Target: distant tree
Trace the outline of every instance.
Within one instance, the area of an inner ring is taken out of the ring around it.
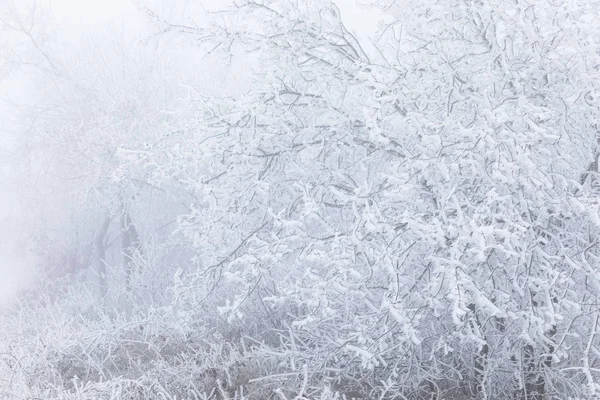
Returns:
[[[37,238],[39,251],[45,253],[48,264],[60,264],[59,269],[70,270],[66,264],[91,265],[98,277],[101,290],[106,291],[107,257],[121,255],[126,281],[129,286],[135,257],[143,253],[140,235],[148,235],[170,218],[165,202],[161,203],[162,214],[153,216],[151,209],[155,205],[150,199],[160,197],[139,172],[122,167],[136,154],[128,151],[151,145],[156,138],[157,129],[168,129],[169,121],[179,110],[173,112],[175,88],[171,84],[172,76],[167,70],[170,61],[161,59],[161,49],[149,47],[135,38],[126,36],[114,27],[102,33],[87,33],[78,41],[58,46],[52,39],[43,45],[36,34],[37,30],[6,22],[7,26],[27,37],[22,44],[37,62],[27,76],[35,83],[35,98],[14,108],[20,117],[15,162],[28,165],[16,179],[34,179],[23,192],[23,197],[31,199],[31,207],[36,209],[37,219],[29,228]],[[71,255],[79,260],[71,262],[65,260]],[[16,60],[24,68],[29,62]],[[140,226],[142,219],[146,225]]]

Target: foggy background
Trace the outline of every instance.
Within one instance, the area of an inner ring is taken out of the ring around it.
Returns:
[[[18,117],[18,106],[35,101],[36,85],[31,81],[30,70],[22,67],[7,73],[0,82],[0,130],[2,137],[0,150],[3,157],[0,172],[0,277],[0,302],[6,302],[33,277],[37,260],[28,250],[31,232],[26,228],[25,220],[32,215],[31,207],[35,207],[35,200],[21,198],[18,185],[14,180],[15,168],[27,154],[13,152],[20,138],[14,130]],[[127,0],[37,0],[39,29],[48,29],[48,39],[59,45],[80,45],[90,38],[94,39],[108,28],[122,30],[124,36],[142,40],[150,34],[147,23],[134,2]],[[261,68],[247,60],[234,59],[230,65],[223,66],[221,62],[203,58],[197,62],[197,72],[203,76],[205,85],[202,89],[208,93],[228,91],[242,93],[249,75],[248,68]],[[374,34],[382,17],[382,11],[368,7],[368,3],[358,0],[336,0],[345,23],[349,30],[363,40],[366,50],[377,56],[373,49],[369,48],[370,36]],[[9,11],[22,5],[19,0],[1,0],[3,6],[0,10]],[[19,49],[22,38],[11,38],[4,47]],[[203,2],[208,9],[222,7],[227,0]],[[57,210],[61,208],[61,204],[56,204]],[[26,199],[28,206],[24,207]],[[44,190],[41,183],[40,190]]]

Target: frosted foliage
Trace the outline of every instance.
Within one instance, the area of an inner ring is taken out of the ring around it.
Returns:
[[[213,399],[590,399],[600,396],[598,354],[600,277],[598,160],[599,154],[600,10],[593,1],[371,1],[370,15],[380,14],[379,30],[368,41],[352,34],[333,1],[226,1],[219,12],[192,2],[138,4],[154,34],[139,41],[91,36],[94,52],[55,49],[40,60],[55,76],[38,73],[40,103],[24,112],[24,145],[34,146],[44,168],[29,167],[48,176],[68,199],[56,213],[50,205],[39,208],[59,221],[66,236],[49,234],[46,219],[30,223],[41,232],[36,243],[46,269],[40,282],[23,294],[19,307],[2,315],[5,332],[0,342],[0,387],[15,396],[44,398]],[[222,93],[215,89],[212,78],[224,84]]]

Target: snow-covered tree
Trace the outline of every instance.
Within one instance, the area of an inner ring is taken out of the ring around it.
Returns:
[[[193,173],[184,182],[197,197],[199,208],[181,219],[181,232],[197,251],[199,271],[189,296],[203,304],[218,287],[214,300],[231,324],[259,323],[261,331],[276,330],[286,338],[291,366],[296,356],[308,363],[315,382],[361,387],[366,397],[409,395],[434,391],[440,396],[465,395],[496,397],[515,391],[528,399],[555,394],[593,395],[596,391],[589,353],[595,342],[595,323],[596,273],[594,263],[597,210],[593,177],[597,163],[594,83],[597,77],[596,45],[600,35],[588,24],[597,14],[587,4],[440,2],[432,1],[386,7],[388,24],[382,28],[374,56],[370,57],[343,24],[333,4],[310,2],[238,2],[230,12],[203,27],[159,20],[165,31],[204,42],[198,48],[224,49],[226,53],[258,52],[261,63],[254,90],[236,99],[208,98],[198,102],[205,126],[186,147],[178,162],[195,159],[199,167],[178,169]],[[367,376],[378,384],[364,385]]]

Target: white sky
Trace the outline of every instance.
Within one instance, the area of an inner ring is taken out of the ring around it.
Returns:
[[[55,14],[69,23],[75,26],[84,27],[94,24],[102,23],[108,20],[118,22],[124,17],[128,18],[135,14],[136,10],[132,0],[47,0],[50,4],[50,6]],[[377,24],[381,14],[376,10],[371,10],[359,5],[364,3],[364,0],[334,0],[340,9],[344,21],[351,32],[358,32],[360,36],[371,34],[377,29]],[[222,0],[204,0],[212,5]]]
[[[95,23],[110,20],[119,20],[125,14],[131,13],[135,8],[130,0],[47,0],[50,4],[51,9],[57,16],[64,17],[73,23],[84,25],[88,23]]]

